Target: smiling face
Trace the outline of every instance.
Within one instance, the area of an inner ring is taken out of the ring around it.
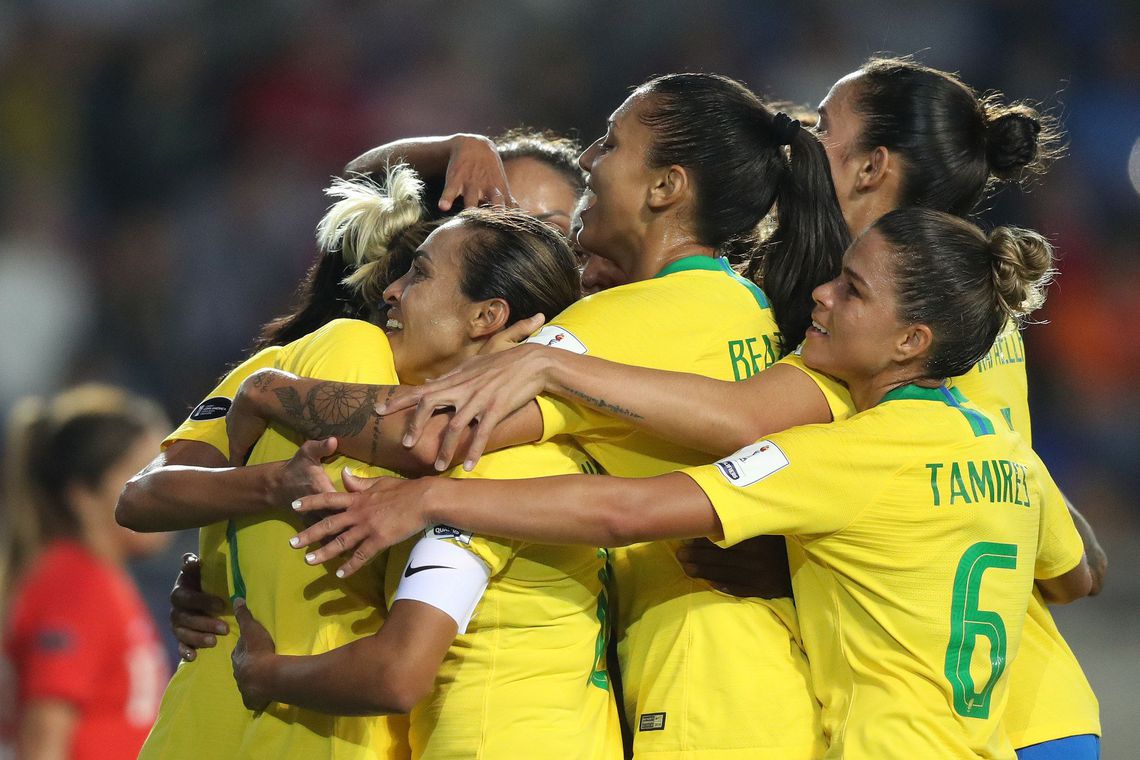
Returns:
[[[816,306],[812,313],[812,325],[807,331],[801,357],[808,366],[845,381],[850,385],[876,378],[898,366],[898,347],[906,338],[909,326],[900,321],[897,294],[894,282],[890,248],[882,236],[874,228],[859,238],[845,254],[841,273],[838,277],[817,287],[812,293]]]
[[[578,190],[563,173],[544,162],[530,157],[519,157],[504,160],[504,171],[512,193],[521,210],[559,230],[564,236],[569,234],[572,215],[579,198]]]
[[[473,229],[461,220],[454,220],[434,230],[419,248],[407,273],[389,286],[384,293],[385,301],[390,305],[388,333],[394,356],[397,373],[403,382],[419,383],[447,372],[466,356],[465,349],[470,348],[469,328],[478,305],[463,294],[461,284],[464,272],[463,245]]]
[[[654,178],[646,159],[654,134],[640,119],[648,106],[651,95],[635,92],[611,115],[605,134],[588,147],[579,160],[579,164],[589,175],[589,190],[587,202],[581,213],[581,229],[576,240],[585,249],[613,261],[624,271],[629,271],[641,248],[646,224],[646,202]]]

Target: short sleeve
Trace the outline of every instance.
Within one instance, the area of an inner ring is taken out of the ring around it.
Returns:
[[[1034,574],[1036,578],[1046,580],[1062,575],[1078,565],[1084,553],[1083,542],[1076,528],[1063,496],[1039,457],[1036,461],[1037,477],[1041,492],[1041,525]]]
[[[846,419],[855,413],[854,405],[849,392],[845,386],[837,380],[806,366],[798,350],[780,359],[777,363],[794,367],[808,376],[816,385],[823,394],[832,414],[833,421],[838,421]]]
[[[757,535],[772,534],[816,536],[838,532],[854,521],[865,505],[869,489],[853,453],[828,425],[811,425],[756,442],[713,464],[683,470],[706,494],[721,522],[724,538],[721,545],[730,546]]]
[[[653,362],[643,360],[645,341],[643,337],[618,328],[630,318],[626,311],[637,309],[646,298],[646,294],[624,292],[625,299],[634,301],[622,310],[622,301],[602,292],[574,304],[526,341],[603,359],[641,366],[652,366]],[[543,419],[542,442],[559,435],[573,435],[592,440],[615,440],[632,432],[632,428],[616,418],[585,406],[551,396],[539,396],[537,400]]]
[[[394,384],[398,382],[390,343],[381,328],[368,322],[352,319],[337,319],[284,347],[275,362],[278,368],[301,376],[332,381],[377,384]]]
[[[114,638],[112,626],[122,621],[107,620],[106,611],[95,603],[99,595],[91,593],[62,593],[52,598],[43,598],[34,614],[21,628],[21,635],[16,656],[16,665],[20,674],[19,691],[21,700],[52,698],[79,704],[96,698],[100,691],[108,657],[115,656],[110,642]]]
[[[228,441],[225,418],[238,387],[254,372],[274,366],[281,347],[271,346],[255,354],[230,371],[200,404],[196,406],[187,419],[162,442],[163,450],[178,440],[199,441],[211,445],[228,458]]]

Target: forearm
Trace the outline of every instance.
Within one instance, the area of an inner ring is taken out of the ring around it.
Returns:
[[[567,352],[548,351],[550,363],[546,384],[547,392],[604,413],[660,438],[716,456],[725,456],[764,436],[798,425],[831,421],[831,415],[823,395],[805,374],[794,368],[778,364],[743,382],[721,381],[699,375],[640,368]]]
[[[311,440],[337,438],[337,451],[352,458],[406,474],[431,473],[433,460],[422,461],[415,452],[402,446],[406,415],[379,416],[375,412],[376,403],[397,386],[386,386],[336,382],[301,377],[277,370],[263,370],[252,375],[239,391],[266,422],[290,429]]]
[[[383,676],[389,662],[369,662],[367,667],[362,667],[362,661],[375,655],[392,661],[399,653],[378,651],[371,638],[365,638],[319,655],[299,656],[273,655],[262,664],[265,696],[274,701],[328,714],[352,716],[407,712],[396,695],[387,695],[383,685],[392,683],[392,678]]]
[[[249,467],[227,468],[210,468],[174,465],[167,465],[145,470],[127,483],[120,496],[116,509],[116,519],[123,526],[139,532],[169,531],[199,527],[223,520],[287,506],[272,503],[273,480],[283,463],[272,463]]]
[[[274,655],[266,657],[240,676],[262,698],[334,715],[371,715],[407,712],[430,692],[440,665],[457,632],[455,622],[439,611],[421,602],[402,600],[395,604],[387,622],[377,633],[319,655],[301,656]]]
[[[422,175],[428,177],[441,177],[445,174],[456,135],[436,137],[419,137],[399,140],[376,147],[353,159],[345,168],[346,174],[382,171],[390,164],[406,163]]]
[[[1074,506],[1066,495],[1065,502],[1083,543],[1091,577],[1091,587],[1088,596],[1096,596],[1102,590],[1104,579],[1107,572],[1108,557],[1096,537],[1095,533],[1087,520]]]
[[[476,532],[541,543],[617,546],[643,541],[704,536],[720,538],[720,522],[706,496],[691,479],[679,472],[653,478],[634,479],[579,475],[508,481],[438,479],[427,485],[422,505],[427,524],[445,524]]]

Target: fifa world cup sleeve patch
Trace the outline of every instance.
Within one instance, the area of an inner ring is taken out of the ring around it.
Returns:
[[[762,440],[743,448],[731,455],[714,463],[730,484],[741,488],[750,486],[788,466],[790,462],[784,452],[774,443],[768,440]]]
[[[194,409],[190,415],[190,419],[196,421],[204,421],[218,419],[225,417],[230,408],[232,403],[231,399],[224,397],[218,396],[209,398],[203,401]]]
[[[565,328],[555,325],[546,325],[524,342],[531,343],[559,348],[579,354],[588,354],[587,346],[575,336]]]

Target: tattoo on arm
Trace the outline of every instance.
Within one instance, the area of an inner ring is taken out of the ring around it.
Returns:
[[[610,412],[620,417],[636,420],[643,420],[643,416],[630,409],[611,403],[583,392],[577,389],[564,386],[567,393],[596,409],[603,411]]]
[[[372,425],[373,425],[371,443],[371,461],[375,462],[379,461],[379,450],[381,441],[381,437],[380,439],[382,416],[373,414]],[[385,396],[385,402],[390,401],[396,392],[399,386],[391,386]]]
[[[334,436],[341,437],[354,436],[362,432],[370,420],[379,419],[374,410],[380,386],[359,386],[343,383],[325,381],[315,384],[305,396],[303,401],[295,389],[288,387],[274,389],[274,393],[281,405],[283,413],[282,423],[311,439],[322,439]],[[377,423],[373,444],[375,449],[379,426]]]
[[[251,380],[252,387],[259,390],[271,384],[273,380],[271,373],[260,373],[254,375]]]

